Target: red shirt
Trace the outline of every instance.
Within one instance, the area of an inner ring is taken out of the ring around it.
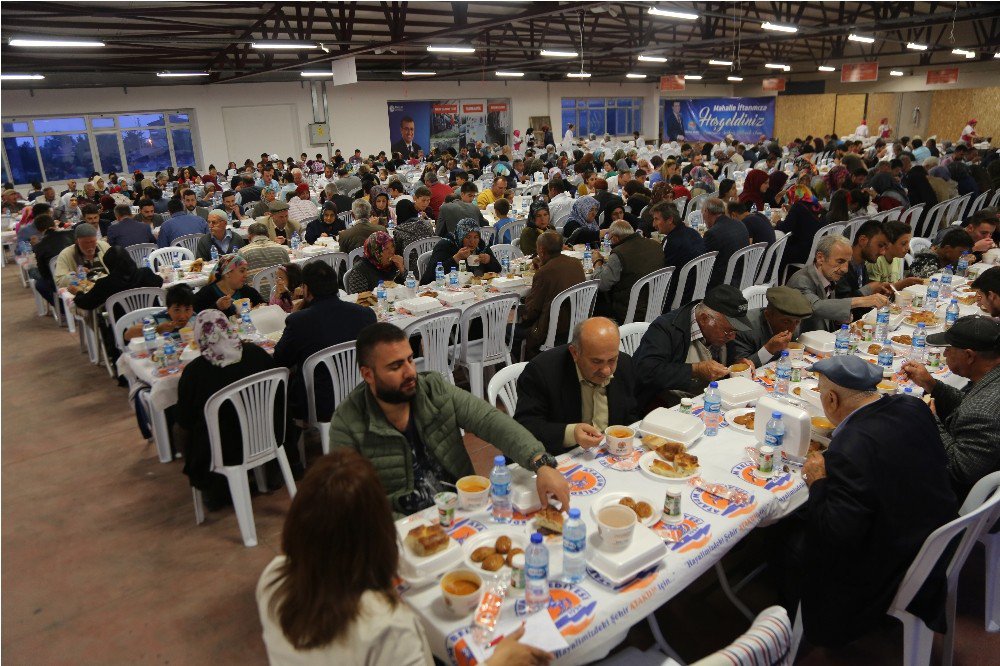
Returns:
[[[430,216],[436,220],[440,208],[443,204],[447,196],[453,194],[453,188],[445,183],[438,182],[430,187],[431,195],[430,203],[428,207]]]

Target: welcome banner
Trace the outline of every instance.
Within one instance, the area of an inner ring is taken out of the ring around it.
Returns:
[[[774,127],[775,109],[775,98],[770,97],[754,98],[712,98],[665,100],[661,101],[663,122],[668,140],[673,140],[682,135],[686,141],[720,141],[728,134],[732,134],[737,141],[746,142],[756,141],[762,135],[772,136]]]

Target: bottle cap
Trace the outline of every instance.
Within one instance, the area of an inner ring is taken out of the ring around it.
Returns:
[[[772,418],[780,420],[782,417],[782,413],[780,412],[773,412],[772,414]]]
[[[926,328],[926,324],[923,322],[919,322],[918,324],[918,328],[920,329],[924,329]]]
[[[693,405],[693,400],[690,398],[682,398],[681,400],[681,404],[686,406]]]
[[[497,455],[494,460],[494,464],[497,465],[506,466],[506,460],[504,455]]]
[[[568,514],[570,519],[578,519],[580,516],[580,512],[579,508],[570,508]]]
[[[717,388],[718,388],[718,382],[714,381],[712,381],[709,386],[714,389]]]
[[[783,350],[781,353],[782,358],[783,357],[787,357],[789,356],[789,352],[787,350]]]
[[[848,329],[848,325],[846,324],[842,324],[841,326],[841,330],[846,330]]]
[[[531,543],[535,544],[539,544],[543,542],[543,535],[539,532],[535,532],[530,536]]]

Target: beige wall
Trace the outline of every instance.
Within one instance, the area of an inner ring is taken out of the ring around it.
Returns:
[[[775,110],[775,135],[783,145],[790,142],[796,137],[804,139],[807,135],[822,136],[831,132],[834,125],[834,114],[836,106],[836,94],[818,94],[816,95],[777,96]]]
[[[987,136],[1000,137],[1000,87],[935,91],[932,96],[927,134],[937,136],[939,141],[948,140],[955,141],[960,138],[961,132],[969,119],[976,118],[978,122],[976,129],[979,136]]]
[[[900,121],[899,117],[900,99],[900,93],[874,93],[868,95],[866,117],[873,133],[877,130],[881,118],[888,118],[888,122],[893,131],[892,136],[899,136]]]
[[[865,117],[865,107],[867,95],[863,94],[837,94],[836,99],[836,110],[834,131],[840,136],[852,134]],[[872,121],[868,115],[868,124],[873,135],[877,128],[877,124]]]

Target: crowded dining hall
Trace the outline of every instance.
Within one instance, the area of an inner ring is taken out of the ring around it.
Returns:
[[[0,30],[2,122],[2,277],[3,655],[9,663],[224,663],[500,666],[559,665],[995,664],[1000,650],[1000,194],[998,6],[990,3],[399,2],[303,3],[90,3],[4,3]]]

